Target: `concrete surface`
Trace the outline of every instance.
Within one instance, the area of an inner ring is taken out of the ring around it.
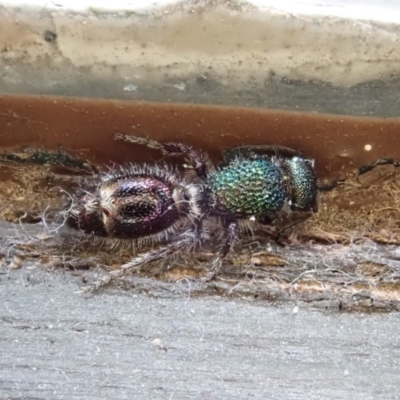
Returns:
[[[81,272],[46,272],[30,264],[19,270],[0,270],[0,399],[197,399],[393,399],[398,398],[400,376],[399,313],[378,314],[346,313],[316,310],[304,304],[277,303],[255,300],[230,300],[215,296],[191,298],[187,293],[165,291],[153,296],[133,290],[110,289],[97,295],[78,294]]]

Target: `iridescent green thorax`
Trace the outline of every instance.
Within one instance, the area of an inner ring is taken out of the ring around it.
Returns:
[[[259,159],[253,160],[235,159],[211,177],[209,182],[212,194],[211,194],[214,212],[230,214],[237,217],[243,217],[270,213],[281,210],[284,205],[286,196],[286,185],[283,174],[273,160],[269,159]]]

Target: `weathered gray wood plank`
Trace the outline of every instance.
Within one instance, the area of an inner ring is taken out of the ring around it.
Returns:
[[[295,399],[381,399],[397,398],[400,381],[400,342],[399,335],[400,313],[381,314],[341,313],[330,310],[323,312],[300,302],[298,310],[293,303],[276,304],[258,300],[230,299],[210,296],[191,299],[187,293],[157,292],[151,296],[134,290],[126,292],[112,288],[99,294],[87,296],[76,292],[81,284],[79,274],[59,270],[48,273],[30,263],[19,270],[1,270],[0,293],[0,398],[27,399],[175,399],[209,398],[214,399],[250,398]]]

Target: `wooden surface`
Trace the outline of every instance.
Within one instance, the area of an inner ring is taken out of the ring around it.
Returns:
[[[190,297],[187,293],[160,290],[152,294],[111,288],[96,295],[79,294],[82,271],[75,272],[58,270],[49,273],[29,262],[17,270],[0,269],[0,399],[261,399],[397,399],[400,380],[400,344],[399,334],[400,314],[396,312],[383,314],[343,313],[334,310],[322,311],[303,303],[278,303],[240,298],[230,299],[219,296]],[[86,271],[84,275],[93,278],[93,273]]]

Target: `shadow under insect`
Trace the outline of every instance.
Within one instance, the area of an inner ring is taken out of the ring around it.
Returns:
[[[167,257],[187,247],[204,242],[209,238],[207,223],[210,217],[218,217],[218,229],[222,232],[221,247],[203,280],[211,280],[219,273],[223,260],[230,251],[237,240],[241,231],[262,228],[266,233],[273,234],[267,227],[286,214],[288,222],[279,233],[278,237],[317,211],[317,183],[313,161],[293,149],[271,146],[253,146],[236,148],[226,152],[223,164],[215,168],[206,153],[181,143],[162,143],[139,137],[117,134],[115,138],[159,150],[166,156],[184,156],[188,168],[184,175],[166,164],[154,165],[131,165],[119,167],[100,177],[97,187],[78,196],[73,200],[67,212],[67,225],[84,233],[120,239],[164,241],[171,232],[179,233],[177,240],[158,249],[136,256],[129,262],[91,286],[90,290],[96,289],[123,275],[127,270],[138,270],[141,265]],[[289,218],[292,212],[301,215],[293,221]]]

